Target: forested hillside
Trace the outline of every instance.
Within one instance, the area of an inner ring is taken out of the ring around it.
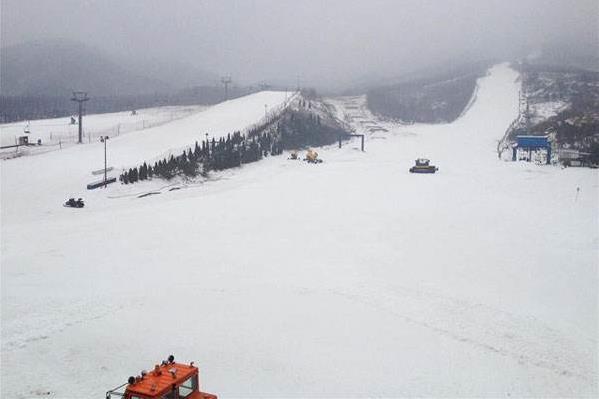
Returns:
[[[455,69],[449,72],[408,80],[389,86],[382,86],[369,90],[367,94],[367,104],[371,111],[383,117],[398,120],[409,123],[440,123],[453,121],[462,113],[472,97],[476,85],[476,81],[487,70],[487,65],[480,63]]]
[[[569,67],[524,63],[518,66],[523,78],[523,88],[527,98],[530,123],[529,131],[534,134],[543,134],[554,133],[560,147],[571,147],[583,150],[588,150],[599,144],[599,72]]]

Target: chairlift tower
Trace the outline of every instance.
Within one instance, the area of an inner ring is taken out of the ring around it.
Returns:
[[[71,100],[78,103],[78,143],[82,143],[82,132],[83,134],[82,125],[83,103],[89,100],[89,97],[87,96],[87,92],[79,91],[74,91]]]
[[[221,83],[223,83],[225,91],[225,101],[229,100],[228,99],[228,87],[232,80],[230,76],[226,76],[221,78]]]

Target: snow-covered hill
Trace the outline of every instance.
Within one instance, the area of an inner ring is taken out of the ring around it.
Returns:
[[[83,125],[84,129],[83,142],[88,143],[95,141],[102,135],[115,136],[164,124],[190,115],[203,110],[208,106],[195,105],[191,106],[173,106],[150,108],[137,110],[133,115],[131,111],[85,115]],[[42,147],[21,148],[18,152],[25,152],[25,155],[31,155],[52,150],[59,150],[59,140],[62,146],[66,147],[77,142],[78,138],[78,124],[71,124],[70,117],[57,118],[0,124],[0,141],[3,147],[16,144],[19,136],[28,136],[31,143],[36,143],[38,139],[42,141]],[[14,153],[16,149],[8,149],[1,152],[0,156],[8,152]]]
[[[553,167],[498,161],[495,145],[518,112],[518,74],[502,64],[478,81],[477,98],[468,111],[453,124],[400,126],[375,120],[369,125],[354,121],[355,130],[367,133],[366,152],[361,153],[357,142],[317,150],[326,162],[316,165],[275,157],[216,174],[204,184],[147,197],[113,197],[118,187],[83,193],[90,171],[101,166],[101,144],[75,147],[65,151],[2,162],[2,397],[96,397],[173,352],[180,361],[195,360],[201,367],[203,388],[222,397],[342,396],[431,397],[566,396],[597,397],[597,265],[599,177],[597,170]],[[127,134],[110,142],[109,164],[120,167],[187,144],[199,133],[225,133],[261,118],[265,104],[284,103],[284,93],[264,93],[229,102],[149,132]],[[436,175],[413,175],[407,172],[416,157],[427,156],[441,169]],[[67,195],[86,195],[87,207],[78,211],[59,206]],[[339,114],[349,113],[346,99],[336,99]]]
[[[56,208],[57,202],[62,202],[69,197],[82,197],[95,200],[104,206],[112,206],[106,202],[107,197],[121,194],[112,188],[106,193],[88,192],[85,185],[99,179],[90,172],[104,168],[104,144],[97,141],[90,144],[74,146],[59,151],[4,161],[2,165],[2,183],[3,193],[2,216],[5,221],[29,219],[51,214]],[[205,138],[207,132],[210,138],[225,135],[236,130],[240,130],[261,120],[269,109],[273,110],[281,107],[292,97],[292,93],[278,92],[261,92],[252,95],[221,103],[207,109],[153,128],[140,130],[110,138],[107,144],[107,164],[115,168],[113,175],[118,175],[123,168],[134,167],[143,162],[162,158],[172,152],[177,156],[184,149]]]

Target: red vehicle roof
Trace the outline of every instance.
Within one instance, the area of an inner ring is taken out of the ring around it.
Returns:
[[[149,372],[138,381],[127,386],[126,391],[128,393],[145,397],[159,397],[171,391],[173,384],[177,386],[181,385],[186,380],[194,375],[198,375],[199,371],[195,366],[178,363],[173,362],[159,366]]]

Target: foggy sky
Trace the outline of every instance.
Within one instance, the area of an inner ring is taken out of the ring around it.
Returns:
[[[597,54],[599,6],[598,0],[322,0],[120,0],[1,0],[1,46],[39,39],[64,38],[80,41],[121,57],[128,57],[142,65],[147,59],[158,58],[197,65],[218,75],[230,74],[239,82],[282,81],[295,84],[297,74],[304,83],[334,85],[376,75],[392,75],[444,62],[458,63],[462,60],[515,57],[545,46],[561,46],[589,54]]]

